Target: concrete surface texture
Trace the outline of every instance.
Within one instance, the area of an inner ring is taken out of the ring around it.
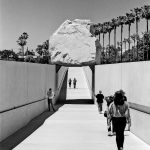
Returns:
[[[103,115],[98,113],[97,105],[85,104],[66,104],[59,108],[59,110],[47,119],[41,127],[39,128],[25,140],[17,146],[14,150],[50,150],[99,150],[97,149],[106,150],[117,150],[115,139],[115,136],[110,136],[112,137],[107,136],[107,132],[106,119]],[[150,150],[150,146],[145,143],[128,131],[125,131],[125,137],[124,150]],[[88,92],[85,92],[86,89],[84,85],[84,79],[82,84],[77,83],[85,88],[77,89],[76,93],[74,89],[68,89],[68,93],[70,93],[69,97],[71,98],[71,92],[73,101],[78,94],[79,97],[84,90],[85,97],[86,95],[88,99]]]
[[[67,104],[69,105],[65,105],[59,109],[59,111],[54,114],[49,118],[47,119],[43,125],[25,140],[14,149],[17,150],[51,150],[49,149],[56,150],[96,150],[100,149],[107,150],[117,150],[115,142],[115,136],[110,137],[108,136],[107,135],[106,118],[103,117],[103,114],[99,114],[97,110],[97,106],[95,105],[73,105]],[[131,133],[127,131],[125,133],[125,139],[124,150],[150,150],[150,146],[149,146],[143,142]]]

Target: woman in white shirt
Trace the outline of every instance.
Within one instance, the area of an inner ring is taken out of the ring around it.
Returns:
[[[127,122],[131,124],[130,114],[129,110],[129,106],[127,102],[123,100],[123,94],[119,91],[115,93],[114,98],[114,102],[111,103],[109,107],[108,114],[108,124],[110,125],[112,119],[113,121],[113,123],[116,134],[116,142],[118,149],[119,150],[123,150],[124,138],[124,132],[126,125]]]

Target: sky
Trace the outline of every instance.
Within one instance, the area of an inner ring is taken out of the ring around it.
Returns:
[[[49,38],[65,20],[70,19],[68,20],[81,19],[88,19],[95,23],[102,23],[106,21],[110,21],[113,18],[123,15],[128,12],[133,8],[140,7],[146,4],[150,4],[150,0],[0,0],[0,50],[7,49],[13,49],[17,52],[19,47],[16,42],[18,38],[23,32],[28,32],[29,38],[27,41],[27,47],[30,49],[36,49],[37,45],[41,44]],[[145,20],[142,20],[139,27],[142,32],[146,30]],[[125,27],[123,37],[127,36],[127,27]],[[119,28],[117,31],[117,39],[120,39]],[[131,28],[131,31],[135,31],[134,24]],[[111,44],[113,41],[113,36],[111,36]]]

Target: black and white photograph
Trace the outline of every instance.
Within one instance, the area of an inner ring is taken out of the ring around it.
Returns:
[[[150,150],[150,131],[149,127],[150,123],[150,0],[0,0],[0,150]]]

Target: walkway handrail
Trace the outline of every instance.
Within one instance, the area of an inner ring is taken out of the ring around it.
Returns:
[[[134,103],[129,102],[129,104],[130,108],[144,113],[149,114],[150,114],[150,107],[148,106],[146,106]]]
[[[46,98],[45,98],[38,100],[28,103],[22,105],[11,107],[13,108],[10,108],[0,111],[0,114],[3,113],[13,110],[23,107],[28,105],[42,101],[46,100]]]

